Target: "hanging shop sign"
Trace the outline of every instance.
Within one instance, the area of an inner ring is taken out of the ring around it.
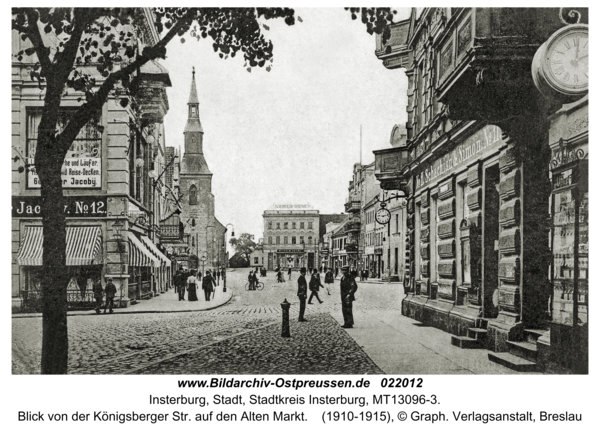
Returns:
[[[453,170],[466,164],[470,161],[483,155],[489,150],[503,143],[501,130],[498,126],[488,125],[478,131],[465,140],[451,151],[425,167],[416,177],[417,185],[417,189],[427,185],[434,180]]]
[[[105,217],[107,213],[107,198],[95,196],[68,196],[64,197],[65,202],[64,209],[66,217]],[[26,197],[12,196],[12,217],[42,217],[41,202],[41,196],[28,196]]]

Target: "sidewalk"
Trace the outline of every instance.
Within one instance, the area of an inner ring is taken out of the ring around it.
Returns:
[[[146,300],[139,301],[135,304],[131,304],[126,308],[115,308],[113,314],[161,313],[182,312],[193,312],[213,309],[221,306],[227,303],[231,300],[233,293],[232,289],[227,288],[227,292],[223,293],[223,285],[221,280],[220,286],[215,287],[214,297],[208,303],[204,298],[204,293],[200,288],[197,293],[199,301],[195,302],[191,302],[187,300],[187,291],[185,301],[180,301],[177,293],[172,289],[157,296]],[[82,311],[68,311],[67,316],[88,315],[96,315],[95,310],[86,310]],[[42,313],[26,313],[22,314],[13,314],[11,318],[17,318],[40,317]]]
[[[399,311],[372,311],[368,312],[354,311],[355,328],[345,330],[384,373],[389,374],[511,374],[522,374],[488,360],[488,349],[461,349],[450,344],[451,335],[436,328],[424,326],[419,322],[404,316]],[[341,313],[331,314],[339,323],[343,324]]]

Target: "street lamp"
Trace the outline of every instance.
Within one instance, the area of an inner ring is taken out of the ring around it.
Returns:
[[[204,255],[200,258],[202,262],[202,275],[203,277],[205,273],[204,270],[205,262],[207,259],[208,258]]]

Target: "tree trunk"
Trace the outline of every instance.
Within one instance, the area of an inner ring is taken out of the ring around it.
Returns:
[[[55,155],[45,155],[43,149],[47,146],[40,145],[36,151],[43,153],[37,155],[36,160],[44,160],[44,165],[38,172],[41,182],[41,192],[42,202],[41,207],[43,230],[43,263],[41,280],[43,297],[43,324],[41,370],[41,374],[66,374],[68,363],[67,303],[66,291],[69,280],[66,264],[66,221],[63,206],[62,179],[61,180],[62,158],[55,158]]]

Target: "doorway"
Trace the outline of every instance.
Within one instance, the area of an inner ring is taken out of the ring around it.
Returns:
[[[500,176],[498,164],[485,169],[484,184],[483,233],[483,254],[482,258],[483,266],[483,274],[482,283],[484,318],[495,318],[498,316],[499,282],[498,272],[499,258],[499,209],[500,205],[499,186],[499,180]]]

